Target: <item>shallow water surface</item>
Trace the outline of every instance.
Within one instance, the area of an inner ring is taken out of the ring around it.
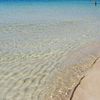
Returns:
[[[99,19],[100,17],[100,10],[99,3],[95,8],[95,5],[89,1],[68,1],[35,1],[27,2],[23,1],[23,2],[18,1],[14,2],[8,2],[5,0],[5,2],[0,2],[0,92],[0,100],[65,100],[69,99],[73,89],[79,80],[92,65],[95,61],[100,55],[99,51],[100,49],[100,27],[99,29],[100,23]]]

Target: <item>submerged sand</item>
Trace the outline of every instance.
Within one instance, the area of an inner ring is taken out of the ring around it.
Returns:
[[[53,23],[28,24],[24,25],[20,24],[2,25],[0,27],[0,100],[64,100],[69,99],[72,93],[73,89],[89,68],[91,68],[96,59],[100,56],[100,44],[99,40],[100,34],[100,29],[98,29],[99,23],[90,22],[86,21],[63,21],[65,22]]]

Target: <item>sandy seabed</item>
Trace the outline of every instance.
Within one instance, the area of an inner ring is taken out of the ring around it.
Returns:
[[[100,30],[98,27],[100,26],[99,22],[79,21],[63,21],[65,22],[51,23],[23,24],[16,24],[18,23],[12,24],[0,25],[0,100],[65,100],[70,99],[73,89],[89,68],[91,68],[93,64],[100,55],[100,41],[99,43],[100,35]]]

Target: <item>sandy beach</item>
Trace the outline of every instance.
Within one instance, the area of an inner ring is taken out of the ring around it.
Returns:
[[[86,23],[80,24],[83,22],[63,22],[63,23],[52,25],[54,24],[48,24],[44,25],[41,24],[36,27],[36,25],[28,25],[24,26],[26,25],[4,26],[0,28],[1,32],[0,31],[1,36],[0,45],[1,50],[0,55],[0,91],[2,91],[0,94],[0,100],[64,100],[69,99],[71,95],[73,90],[77,83],[80,79],[85,74],[88,69],[92,67],[92,65],[95,61],[100,55],[100,43],[94,35],[87,32],[89,28],[91,33],[94,27],[96,32],[96,30],[95,25],[91,27],[91,24],[84,22]],[[75,37],[74,36],[70,38],[70,33],[74,32],[73,31],[74,29]],[[42,31],[47,33],[48,34],[46,37],[46,34],[42,35],[40,34]],[[63,35],[59,33],[63,31]],[[99,33],[95,35],[99,37]],[[54,32],[58,34],[57,35],[52,33]],[[84,32],[84,34],[79,34],[82,32]],[[6,37],[6,33],[11,33],[7,35]],[[85,27],[85,31],[82,30],[84,30]],[[14,30],[14,35],[13,33]],[[79,37],[81,38],[76,38]]]
[[[81,80],[80,84],[79,84],[74,92],[73,96],[71,100],[99,100],[100,98],[100,94],[99,96],[100,92],[100,60],[98,57],[98,59],[94,64],[92,69],[88,71],[84,78]]]
[[[24,2],[26,0],[22,0],[19,2],[14,2],[10,3],[7,1],[7,3],[0,3],[0,100],[70,100],[71,97],[76,86],[80,81],[82,77],[84,77],[93,66],[94,64],[100,56],[100,19],[99,21],[100,15],[100,10],[99,6],[96,6],[91,3],[86,1],[78,3],[65,1],[61,2],[62,1],[56,2],[41,2],[28,2],[30,1]],[[77,94],[78,89],[75,93]]]

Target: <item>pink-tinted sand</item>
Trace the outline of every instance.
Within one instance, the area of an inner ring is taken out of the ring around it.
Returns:
[[[92,69],[88,71],[85,77],[81,82],[74,92],[73,99],[71,100],[100,100],[100,59],[98,59],[94,64]]]

